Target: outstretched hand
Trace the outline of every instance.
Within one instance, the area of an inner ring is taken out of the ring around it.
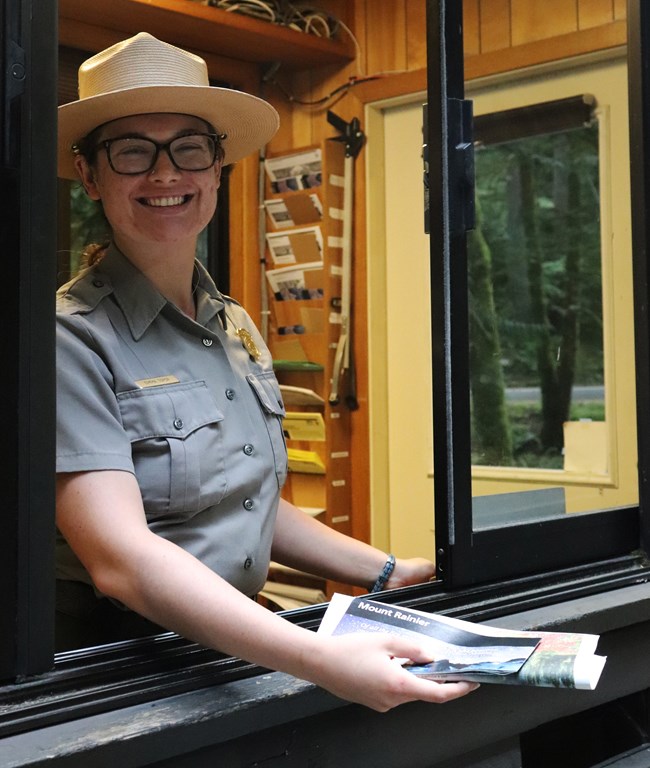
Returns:
[[[319,657],[310,659],[310,674],[304,676],[342,699],[369,707],[379,712],[384,712],[404,703],[417,700],[435,703],[442,703],[464,696],[479,687],[476,683],[463,682],[453,683],[438,683],[417,677],[402,666],[405,660],[421,664],[433,661],[432,657],[426,650],[426,644],[396,636],[376,634],[371,635],[359,633],[340,636],[323,636],[319,648]]]

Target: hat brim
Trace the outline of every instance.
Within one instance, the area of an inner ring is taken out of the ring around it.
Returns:
[[[252,95],[231,89],[208,86],[167,86],[157,85],[115,91],[69,103],[59,107],[58,142],[58,176],[67,179],[78,179],[71,147],[97,127],[113,120],[133,115],[159,113],[172,113],[193,115],[209,122],[218,133],[227,135],[222,143],[225,153],[224,164],[233,163],[261,148],[273,137],[279,126],[278,112],[268,103]]]

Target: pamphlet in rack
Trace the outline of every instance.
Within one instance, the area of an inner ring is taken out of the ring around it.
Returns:
[[[270,221],[275,229],[284,229],[289,227],[300,226],[319,221],[323,218],[322,204],[317,194],[312,193],[307,195],[298,194],[282,198],[276,198],[265,200],[264,205]]]
[[[279,301],[292,300],[306,300],[323,298],[322,278],[323,261],[286,266],[266,271],[266,275],[275,299]]]
[[[323,241],[320,226],[297,229],[286,232],[267,233],[266,238],[268,247],[274,266],[279,267],[302,263],[322,262],[323,256]]]
[[[285,406],[324,406],[324,399],[313,390],[309,388],[293,386],[294,385],[279,384]]]
[[[405,668],[419,676],[440,682],[461,680],[503,684],[595,690],[607,658],[595,654],[599,636],[582,633],[511,631],[371,600],[366,598],[335,594],[326,610],[318,632],[335,635],[357,632],[381,632],[411,636],[415,634],[427,637],[434,661],[426,664],[414,664],[404,659]]]
[[[273,193],[279,193],[313,188],[322,185],[322,153],[318,148],[292,154],[269,158],[265,159],[265,168]]]

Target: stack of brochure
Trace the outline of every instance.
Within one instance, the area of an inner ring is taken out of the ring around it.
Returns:
[[[288,463],[289,471],[310,474],[325,474],[325,466],[319,455],[315,451],[298,449],[289,447],[287,448],[288,456]]]
[[[357,632],[378,632],[425,638],[435,660],[427,664],[413,664],[404,659],[405,666],[416,675],[439,682],[460,681],[595,690],[607,658],[595,654],[599,636],[590,634],[551,632],[511,631],[361,598],[335,594],[324,616],[318,632],[335,635]]]

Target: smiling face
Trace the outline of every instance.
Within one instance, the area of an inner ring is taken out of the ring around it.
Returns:
[[[111,225],[116,244],[125,252],[154,243],[195,243],[197,235],[207,226],[214,213],[220,180],[221,164],[219,160],[212,167],[202,171],[182,171],[175,167],[166,151],[161,151],[151,172],[134,175],[121,175],[111,169],[105,149],[99,148],[93,167],[84,156],[77,157],[76,164],[83,184],[90,198],[102,201],[105,214]],[[162,144],[189,133],[204,133],[210,130],[203,120],[190,116],[164,113],[132,116],[113,121],[101,127],[96,142],[122,137],[145,137]]]

